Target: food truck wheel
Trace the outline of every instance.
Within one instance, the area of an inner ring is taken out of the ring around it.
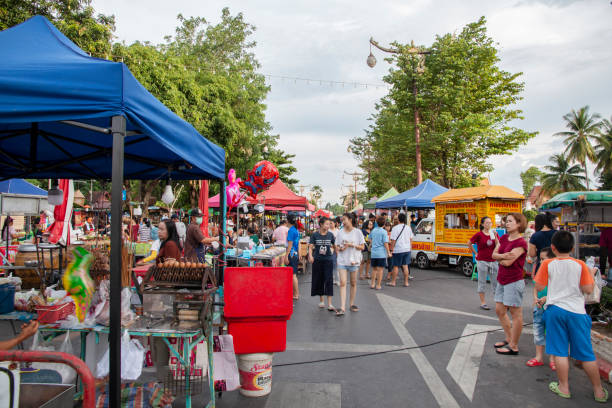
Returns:
[[[464,258],[462,262],[461,263],[461,270],[465,277],[472,277],[474,265],[472,259],[468,258]]]
[[[417,254],[416,259],[416,263],[418,268],[421,269],[428,269],[430,266],[430,262],[428,256],[424,253],[422,252]]]

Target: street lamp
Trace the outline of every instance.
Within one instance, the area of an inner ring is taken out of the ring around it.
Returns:
[[[419,61],[415,73],[422,74],[425,68],[424,63],[424,55],[430,54],[430,51],[423,51],[416,47],[412,41],[410,48],[404,48],[400,49],[383,47],[371,37],[369,41],[370,43],[370,54],[367,58],[367,65],[372,68],[376,65],[376,59],[371,51],[371,46],[373,45],[380,50],[389,53],[398,54],[419,55]],[[413,77],[413,94],[415,102],[414,109],[415,135],[415,160],[417,184],[422,184],[422,177],[421,150],[420,147],[420,131],[419,127],[420,119],[420,113],[418,108],[416,105],[416,98],[418,91],[416,82]]]

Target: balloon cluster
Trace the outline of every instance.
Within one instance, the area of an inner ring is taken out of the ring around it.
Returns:
[[[237,207],[245,195],[240,189],[241,188],[245,190],[251,198],[256,199],[258,194],[267,189],[279,178],[279,173],[277,168],[269,161],[264,160],[256,163],[252,170],[248,171],[246,180],[236,179],[235,169],[231,169],[228,174],[229,184],[226,188],[226,195],[229,208]]]

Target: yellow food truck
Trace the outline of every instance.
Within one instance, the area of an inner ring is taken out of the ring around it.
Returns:
[[[420,221],[415,230],[415,236],[412,243],[411,257],[413,262],[421,269],[426,269],[435,264],[458,266],[465,276],[471,276],[473,272],[473,258],[467,243],[470,238],[479,230],[481,217],[489,216],[493,222],[493,228],[497,227],[503,234],[503,218],[509,213],[516,212],[522,212],[524,199],[523,195],[503,186],[486,185],[472,188],[452,189],[433,198],[432,201],[435,205],[435,218],[426,218]]]

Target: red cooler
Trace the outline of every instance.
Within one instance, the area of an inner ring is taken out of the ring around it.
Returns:
[[[286,322],[291,317],[293,308],[292,295],[292,267],[251,267],[249,268],[226,268],[224,275],[224,316],[228,324],[229,333],[233,335],[235,354],[283,352],[286,348]]]

